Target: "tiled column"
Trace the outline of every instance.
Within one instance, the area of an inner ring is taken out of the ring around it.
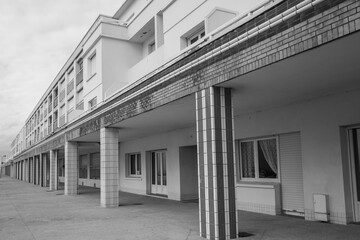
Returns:
[[[22,171],[22,179],[20,180],[25,181],[25,160],[23,160],[21,161]]]
[[[38,174],[38,157],[36,156],[34,156],[34,182],[33,182],[35,186],[37,184]]]
[[[78,147],[77,142],[67,142],[69,141],[65,142],[65,175],[64,182],[65,186],[64,193],[66,195],[76,195],[78,192]]]
[[[24,166],[25,174],[24,173],[25,176],[25,182],[28,182],[28,159],[25,159],[24,162],[25,168]]]
[[[237,236],[237,219],[236,206],[235,185],[236,173],[235,168],[233,122],[231,91],[230,89],[216,87],[213,87],[196,93],[197,142],[198,146],[199,205],[200,235],[205,238],[210,239],[235,239]]]
[[[119,130],[112,128],[101,128],[100,133],[100,151],[101,155],[100,164],[100,175],[101,197],[101,207],[118,207],[119,202],[118,179],[119,181],[118,159],[118,155],[119,151],[118,146],[118,142]]]
[[[50,150],[50,154],[49,152],[50,158],[50,178],[49,189],[52,190],[57,190],[58,186],[57,182],[58,177],[57,168],[57,150]]]
[[[39,156],[39,185],[42,186],[43,186],[43,180],[42,182],[43,176],[43,158],[41,153]]]
[[[43,187],[47,187],[46,184],[46,174],[47,176],[46,172],[46,168],[47,154],[44,154],[42,159],[44,160],[42,160],[43,170],[42,185]]]

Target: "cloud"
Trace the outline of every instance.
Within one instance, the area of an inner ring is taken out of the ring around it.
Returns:
[[[0,44],[2,48],[0,58],[0,155],[7,154],[10,150],[10,144],[23,126],[26,120],[54,78],[99,14],[113,15],[121,5],[122,0],[64,0],[60,1],[38,0],[1,0],[0,17]]]

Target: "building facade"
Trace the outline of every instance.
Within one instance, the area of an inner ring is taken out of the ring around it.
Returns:
[[[105,207],[118,206],[120,191],[167,198],[180,201],[199,199],[199,228],[201,236],[208,239],[232,239],[237,237],[237,209],[275,215],[280,214],[296,215],[312,221],[317,220],[340,224],[360,221],[360,109],[356,107],[360,99],[359,65],[360,59],[360,1],[338,0],[298,0],[244,1],[196,0],[189,2],[166,0],[131,1],[127,0],[112,17],[99,16],[42,97],[11,145],[13,160],[7,163],[7,175],[54,190],[63,182],[65,195],[77,195],[79,184],[100,188],[100,204]]]

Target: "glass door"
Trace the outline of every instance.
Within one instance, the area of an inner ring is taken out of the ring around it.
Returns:
[[[168,195],[167,184],[167,180],[166,159],[166,151],[155,151],[151,153],[151,194],[162,195]]]

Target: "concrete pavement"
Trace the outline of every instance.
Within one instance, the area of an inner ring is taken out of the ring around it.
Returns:
[[[47,189],[3,176],[0,180],[0,240],[53,239],[57,240],[64,239],[68,240],[115,239],[127,240],[134,239],[177,239],[200,240],[198,221],[198,203],[191,202],[185,203],[157,198],[120,192],[120,207],[107,209],[100,207],[99,190],[91,188],[81,188],[78,196],[64,196],[62,191],[49,192]],[[239,212],[239,231],[254,235],[238,239],[317,239],[331,240],[340,239],[360,239],[360,225],[343,226],[331,224],[305,221],[302,219],[284,216],[273,216],[244,212]]]

